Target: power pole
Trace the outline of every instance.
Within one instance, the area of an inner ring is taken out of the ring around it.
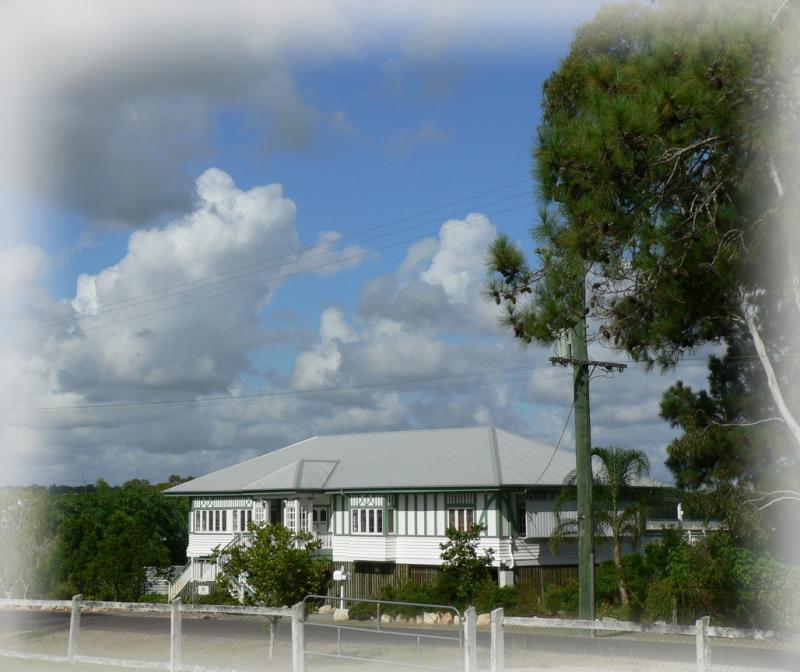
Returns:
[[[551,364],[564,366],[573,365],[574,413],[574,427],[575,433],[578,533],[579,595],[578,615],[580,619],[594,620],[595,614],[594,564],[594,533],[592,509],[592,470],[589,384],[590,376],[590,368],[600,367],[610,371],[614,369],[623,370],[627,365],[611,362],[604,362],[589,360],[588,355],[585,317],[581,317],[574,327],[570,330],[570,351],[568,357],[550,357]]]

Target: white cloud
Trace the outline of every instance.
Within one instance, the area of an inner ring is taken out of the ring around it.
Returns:
[[[486,258],[489,246],[497,234],[496,229],[485,216],[471,213],[462,221],[452,220],[443,225],[440,231],[441,244],[439,250],[434,254],[429,268],[421,273],[421,279],[432,285],[440,285],[452,303],[466,304],[468,300],[468,292],[475,289],[476,285],[483,281]]]
[[[342,356],[339,348],[341,344],[352,343],[358,340],[354,330],[346,322],[342,311],[337,308],[329,308],[322,313],[320,323],[320,342],[311,349],[302,353],[296,358],[292,374],[293,387],[302,390],[316,389],[332,385],[337,382]]]
[[[28,245],[4,249],[0,249],[0,303],[18,298],[20,293],[28,290],[35,280],[43,273],[45,264],[45,256],[40,248]]]

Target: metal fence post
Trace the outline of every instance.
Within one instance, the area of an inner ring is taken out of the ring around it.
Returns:
[[[709,622],[709,616],[700,617],[696,622],[696,646],[697,672],[711,672],[711,659],[710,644],[708,638],[707,630]]]
[[[464,649],[465,663],[464,668],[465,672],[477,672],[477,659],[476,628],[477,614],[474,607],[470,607],[465,610],[464,617]]]
[[[504,626],[503,624],[504,612],[503,608],[497,608],[491,612],[491,631],[490,654],[490,666],[491,672],[503,672],[505,668],[504,655]]]
[[[292,606],[292,672],[305,672],[305,653],[304,628],[305,606],[302,601]]]
[[[82,593],[72,597],[70,625],[67,657],[72,660],[78,653],[79,636],[81,613]]]
[[[181,647],[182,643],[182,630],[181,597],[176,597],[171,604],[170,643],[170,672],[177,672],[180,668],[182,664],[182,651]]]

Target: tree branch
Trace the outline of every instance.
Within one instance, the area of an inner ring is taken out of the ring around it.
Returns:
[[[789,490],[778,490],[765,493],[760,497],[746,500],[746,503],[753,504],[764,501],[770,497],[769,501],[755,508],[756,511],[761,511],[781,501],[795,501],[800,502],[800,492]]]
[[[709,426],[713,425],[723,427],[744,427],[753,426],[769,422],[777,421],[778,422],[785,422],[782,417],[771,417],[757,420],[752,422],[732,423],[722,423],[715,421],[710,421]]]
[[[743,303],[743,312],[744,318],[755,347],[758,358],[766,374],[768,388],[775,403],[779,414],[786,424],[793,436],[797,445],[798,454],[800,451],[800,426],[789,409],[785,401],[772,365],[755,321],[754,310]]]

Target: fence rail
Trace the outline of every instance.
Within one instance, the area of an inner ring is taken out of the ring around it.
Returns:
[[[193,672],[236,672],[225,668],[212,668],[200,666],[187,666],[182,664],[182,614],[237,615],[280,617],[291,619],[293,640],[296,636],[295,631],[302,628],[302,620],[298,620],[297,609],[255,606],[183,604],[179,597],[169,604],[102,601],[84,601],[81,595],[75,595],[72,600],[50,600],[0,599],[0,609],[10,609],[34,611],[49,610],[70,611],[69,635],[66,655],[53,655],[0,649],[0,657],[24,659],[60,663],[80,663],[133,668],[169,670],[173,672],[189,670]],[[83,612],[161,613],[170,615],[170,661],[146,661],[107,657],[79,655],[81,616]],[[304,672],[302,667],[295,672]]]
[[[79,594],[71,600],[0,599],[0,609],[70,611],[69,638],[65,656],[0,649],[0,657],[18,658],[59,663],[101,664],[108,666],[200,672],[219,672],[226,669],[184,665],[181,659],[182,614],[237,615],[286,618],[291,620],[292,672],[305,672],[307,655],[318,655],[306,648],[304,626],[322,624],[307,622],[304,601],[289,608],[225,605],[205,605],[183,604],[179,598],[168,604],[97,601],[84,601]],[[693,637],[697,672],[711,672],[711,639],[786,642],[800,645],[800,634],[776,631],[710,626],[708,617],[699,618],[694,625],[648,624],[612,620],[592,620],[525,617],[506,617],[502,608],[490,612],[490,672],[504,672],[506,663],[505,641],[507,628],[529,630],[560,629],[566,631],[637,633]],[[82,612],[168,613],[170,617],[170,661],[144,661],[81,655],[79,651]],[[461,669],[465,672],[477,672],[476,617],[474,608],[470,607],[460,620],[458,638],[462,651]],[[441,635],[414,633],[415,638],[441,639]],[[319,596],[314,599],[334,599],[329,596]]]
[[[619,621],[613,619],[601,620],[566,619],[530,617],[505,617],[503,608],[499,608],[491,612],[490,666],[491,672],[503,672],[505,668],[505,627],[548,629],[578,630],[591,632],[602,631],[640,633],[695,637],[695,658],[698,672],[711,672],[711,638],[739,640],[785,642],[800,643],[800,634],[776,631],[710,626],[708,616],[698,619],[694,625],[653,624]]]

